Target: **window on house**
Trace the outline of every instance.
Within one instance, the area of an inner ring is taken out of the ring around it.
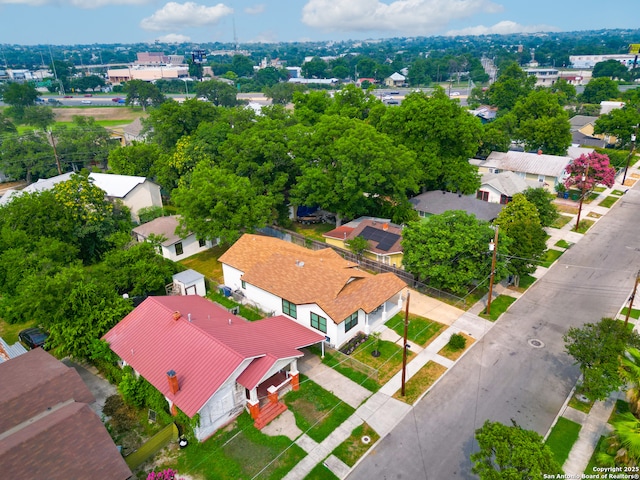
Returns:
[[[183,246],[181,242],[175,244],[175,251],[176,255],[182,255],[183,253]]]
[[[243,280],[241,280],[241,287],[242,289],[246,289],[246,282]]]
[[[477,199],[488,202],[489,194],[489,192],[480,190],[478,190],[476,197]]]
[[[545,180],[545,176],[543,175],[538,175],[538,181],[540,182],[544,182]]]
[[[199,243],[199,247],[204,247],[206,244],[206,240],[204,239],[200,239],[198,241]]]
[[[310,314],[311,323],[311,327],[321,331],[324,333],[327,333],[327,329],[326,318],[320,316],[314,313]]]
[[[358,312],[356,312],[351,315],[345,320],[345,332],[348,332],[358,324]]]
[[[297,308],[296,304],[294,304],[288,301],[283,299],[282,302],[282,307],[283,313],[295,319],[297,319]]]
[[[512,197],[507,196],[503,194],[502,193],[500,200],[500,204],[508,204],[511,200],[512,202]]]

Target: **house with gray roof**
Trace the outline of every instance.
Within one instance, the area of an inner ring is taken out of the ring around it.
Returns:
[[[531,187],[536,188],[540,185],[528,182],[521,177],[510,171],[505,171],[500,173],[486,173],[482,175],[481,181],[481,185],[476,194],[476,198],[480,200],[492,203],[506,204],[511,201],[513,196],[526,190]]]
[[[423,218],[453,210],[461,210],[473,215],[480,220],[492,221],[498,216],[504,205],[481,200],[472,195],[466,195],[438,190],[424,193],[412,198],[410,201],[417,212]]]

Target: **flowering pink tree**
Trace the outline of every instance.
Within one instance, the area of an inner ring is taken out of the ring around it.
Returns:
[[[615,182],[615,168],[611,166],[608,156],[594,151],[586,155],[584,154],[579,157],[566,167],[566,172],[570,175],[563,184],[567,188],[576,187],[581,190],[581,194],[579,208],[575,230],[578,230],[583,201],[586,194],[592,190],[596,185],[601,184],[611,188]]]

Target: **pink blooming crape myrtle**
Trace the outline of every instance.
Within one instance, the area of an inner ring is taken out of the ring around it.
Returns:
[[[610,166],[610,161],[607,155],[601,154],[594,151],[586,155],[584,154],[574,160],[567,166],[566,171],[569,176],[564,182],[564,186],[568,189],[574,187],[584,191],[589,191],[599,184],[609,187],[614,186],[616,172],[614,167]]]

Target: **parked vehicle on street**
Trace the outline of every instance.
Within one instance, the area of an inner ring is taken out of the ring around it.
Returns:
[[[31,349],[44,346],[49,334],[39,328],[35,327],[34,328],[30,328],[20,331],[18,335],[19,339],[23,343]]]

